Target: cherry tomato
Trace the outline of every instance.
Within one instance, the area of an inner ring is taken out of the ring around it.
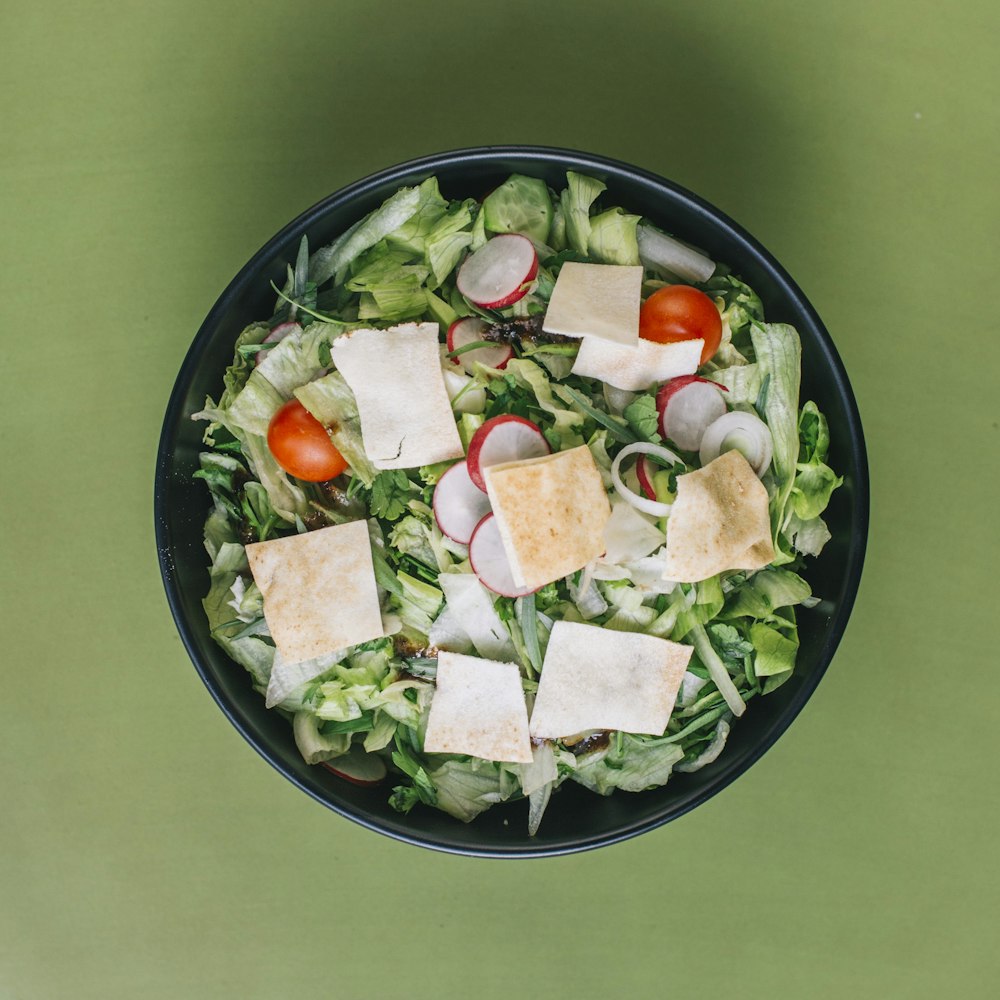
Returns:
[[[700,362],[702,365],[714,355],[720,344],[722,332],[721,317],[712,299],[702,291],[686,285],[670,285],[655,291],[642,305],[640,313],[640,336],[645,339],[661,343],[669,343],[693,339],[705,339]]]
[[[304,481],[323,482],[339,475],[347,468],[347,462],[335,447],[323,425],[295,398],[286,403],[275,413],[270,422],[267,437],[268,446],[279,466],[288,473]]]

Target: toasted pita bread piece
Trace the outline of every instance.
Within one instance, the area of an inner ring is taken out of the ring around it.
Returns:
[[[376,469],[406,469],[462,457],[464,452],[445,385],[438,342],[438,326],[434,323],[408,323],[382,330],[360,329],[343,334],[331,343],[331,358],[356,397],[365,451]]]
[[[634,346],[638,339],[643,271],[642,266],[631,266],[566,262],[560,270],[544,317],[543,328],[547,332],[574,337],[589,337],[622,345]]]
[[[310,660],[384,635],[375,578],[367,522],[360,520],[304,533],[250,544],[246,548],[250,569],[263,597],[264,617],[281,658],[287,665]]]
[[[697,371],[704,341],[700,339],[661,344],[641,338],[634,346],[624,346],[589,336],[584,336],[572,368],[574,374],[598,378],[617,388],[632,391],[644,391],[654,384],[681,375],[693,374]]]
[[[484,471],[488,494],[515,582],[520,587],[537,588],[576,571],[604,552],[604,528],[611,514],[611,508],[599,472],[589,449],[585,445],[550,455],[487,467]]]
[[[532,738],[563,738],[589,730],[604,729],[659,736],[665,732],[693,647],[641,633],[619,632],[588,624],[556,621],[550,635],[530,722]]]
[[[743,455],[732,449],[700,469],[677,478],[677,497],[670,512],[667,529],[667,551],[664,578],[681,582],[698,582],[727,570],[758,569],[771,563],[775,557],[771,535],[767,491]]]
[[[527,708],[517,665],[450,652],[439,651],[435,691],[431,702],[423,749],[428,752],[467,754],[492,761],[527,763],[533,760],[528,732]]]

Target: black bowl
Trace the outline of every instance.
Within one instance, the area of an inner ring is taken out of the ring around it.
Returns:
[[[860,581],[868,528],[869,492],[866,452],[855,400],[840,358],[818,315],[788,274],[756,240],[721,212],[677,185],[638,168],[590,154],[552,148],[515,146],[474,148],[425,157],[377,173],[331,195],[284,228],[243,267],[213,307],[186,354],[167,407],[159,446],[155,488],[155,525],[160,564],[169,605],[195,667],[226,716],[258,752],[293,783],[342,816],[400,840],[448,852],[495,857],[545,856],[591,849],[637,835],[672,820],[709,798],[749,768],[778,738],[804,706],[828,666],[846,626]],[[845,477],[826,514],[833,538],[805,573],[822,603],[799,614],[800,654],[793,678],[769,696],[756,699],[735,726],[721,759],[695,773],[675,775],[665,787],[638,794],[619,792],[605,799],[568,782],[555,796],[534,839],[526,834],[527,805],[524,801],[496,806],[467,825],[439,811],[419,806],[406,816],[388,807],[388,787],[367,788],[350,785],[320,767],[305,765],[296,748],[288,720],[265,708],[243,668],[230,661],[210,637],[201,602],[209,583],[202,531],[209,503],[202,483],[193,480],[203,427],[190,419],[209,394],[217,398],[236,337],[246,324],[270,314],[274,299],[268,280],[280,283],[304,233],[311,247],[323,246],[398,189],[436,174],[445,198],[479,196],[513,172],[540,176],[558,190],[568,168],[601,177],[607,184],[606,201],[639,213],[733,268],[761,296],[768,320],[792,323],[801,334],[803,350],[802,399],[814,399],[830,421],[830,465]]]

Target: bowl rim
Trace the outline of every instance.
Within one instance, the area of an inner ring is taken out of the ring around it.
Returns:
[[[167,602],[187,654],[213,699],[239,733],[270,765],[317,802],[367,829],[408,844],[450,854],[489,858],[526,858],[559,856],[591,850],[621,842],[667,824],[716,795],[759,760],[797,718],[825,674],[845,631],[857,596],[865,560],[870,514],[870,485],[867,452],[856,398],[835,345],[814,307],[777,259],[743,227],[706,200],[668,178],[620,160],[570,148],[517,144],[465,147],[405,160],[367,175],[336,190],[301,213],[269,239],[236,273],[205,317],[186,352],[169,397],[158,442],[153,505],[155,542]],[[849,439],[847,446],[857,465],[851,513],[853,529],[847,550],[844,596],[831,619],[818,663],[765,734],[735,766],[720,773],[714,781],[678,805],[668,806],[651,817],[618,826],[604,833],[532,847],[478,847],[465,842],[448,843],[375,820],[318,794],[270,752],[265,741],[240,719],[209,669],[202,663],[195,629],[184,614],[179,585],[174,579],[166,493],[176,427],[182,420],[186,388],[198,366],[203,344],[209,341],[221,318],[274,257],[276,249],[332,212],[392,182],[399,186],[414,174],[469,164],[501,166],[509,159],[587,172],[601,173],[641,184],[680,201],[704,223],[718,229],[769,270],[779,295],[809,320],[828,360],[835,392],[843,399]]]

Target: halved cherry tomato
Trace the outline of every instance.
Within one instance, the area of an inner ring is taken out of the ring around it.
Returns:
[[[341,474],[347,467],[347,462],[333,444],[325,428],[296,398],[287,402],[275,413],[270,422],[267,437],[268,446],[280,467],[288,473],[304,481],[319,482],[330,480]]]
[[[700,363],[703,364],[715,354],[721,341],[722,329],[721,316],[712,299],[702,291],[686,285],[670,285],[656,291],[642,304],[640,315],[640,336],[645,339],[661,343],[667,343],[702,338],[704,342]]]

